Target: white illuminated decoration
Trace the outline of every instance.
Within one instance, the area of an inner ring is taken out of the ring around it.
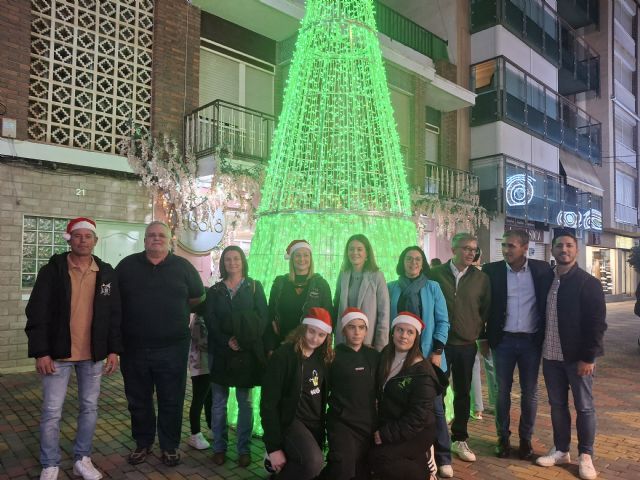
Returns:
[[[568,211],[560,211],[557,216],[556,223],[559,225],[571,228],[582,228],[586,230],[602,231],[602,212],[596,209],[590,209],[581,214],[580,212]]]
[[[507,178],[506,183],[506,203],[511,207],[528,205],[533,200],[535,178],[522,174],[516,174]]]
[[[582,224],[584,229],[591,230],[601,231],[603,226],[602,223],[602,215],[601,211],[595,209],[591,209],[584,212]]]

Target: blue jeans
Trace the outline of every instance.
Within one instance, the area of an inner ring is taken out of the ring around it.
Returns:
[[[555,361],[543,359],[543,372],[551,409],[551,415],[555,448],[560,451],[569,452],[571,440],[571,418],[568,403],[568,392],[570,387],[572,392],[576,414],[576,424],[579,454],[587,453],[592,456],[596,429],[596,417],[592,393],[593,375],[577,376],[577,362],[568,363],[563,361]]]
[[[434,443],[435,459],[437,466],[446,465],[452,465],[450,448],[451,444],[447,422],[445,416],[443,399],[442,395],[439,395],[434,398],[434,412],[436,423],[435,427],[436,433]]]
[[[510,425],[511,393],[515,368],[518,367],[521,396],[521,413],[519,425],[519,436],[521,440],[531,441],[537,412],[537,385],[541,354],[541,349],[533,334],[513,334],[505,333],[503,339],[492,351],[498,388],[495,419],[497,435],[500,439],[507,440],[511,436]]]
[[[227,404],[229,393],[229,388],[212,382],[212,415],[213,449],[215,453],[226,452],[228,441]],[[240,455],[250,453],[250,442],[253,426],[253,416],[251,394],[253,389],[245,388],[235,387],[237,404],[238,404],[237,435],[237,450]]]
[[[95,430],[97,419],[98,402],[103,366],[102,362],[94,362],[90,360],[76,362],[70,361],[54,361],[55,372],[48,375],[41,375],[43,394],[42,412],[40,424],[40,460],[43,468],[60,465],[61,456],[59,442],[60,430],[59,426],[71,371],[75,369],[77,378],[79,407],[76,436],[74,444],[74,460],[82,457],[91,455],[92,441]]]

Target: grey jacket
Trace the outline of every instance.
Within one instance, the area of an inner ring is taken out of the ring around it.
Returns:
[[[389,294],[383,273],[379,271],[375,272],[365,270],[360,288],[356,307],[363,311],[368,317],[369,326],[364,343],[372,346],[380,352],[389,341],[390,309]],[[339,275],[335,292],[334,304],[336,323],[334,330],[336,344],[344,342],[340,320],[343,311],[347,308],[349,285],[351,271],[344,271]]]

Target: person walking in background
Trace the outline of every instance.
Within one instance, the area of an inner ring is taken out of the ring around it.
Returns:
[[[525,460],[531,460],[533,453],[531,441],[537,412],[537,388],[542,342],[544,335],[546,296],[553,277],[552,271],[548,263],[528,258],[529,236],[525,230],[512,230],[504,233],[502,240],[502,252],[504,260],[485,264],[482,269],[489,277],[491,284],[491,308],[486,330],[486,335],[495,366],[498,390],[495,420],[498,439],[496,447],[496,455],[501,458],[509,457],[511,450],[510,439],[511,393],[515,368],[518,367],[521,396],[521,414],[519,424],[519,458]]]
[[[472,265],[478,249],[477,238],[467,233],[458,233],[453,237],[451,242],[453,257],[444,264],[431,268],[430,277],[439,284],[446,300],[450,329],[445,350],[449,371],[452,379],[454,396],[454,419],[451,426],[452,452],[457,454],[460,459],[471,462],[476,460],[476,456],[467,444],[468,434],[468,424],[470,413],[470,391],[473,367],[477,350],[476,342],[484,329],[489,312],[491,292],[488,277]]]
[[[306,240],[294,240],[287,247],[285,257],[289,262],[289,272],[275,278],[271,288],[269,299],[269,324],[265,336],[265,347],[268,353],[276,349],[289,333],[299,326],[305,313],[312,307],[320,307],[329,311],[333,310],[330,287],[324,278],[314,271],[314,267],[311,246]]]
[[[364,343],[373,347],[380,351],[389,342],[389,296],[384,276],[377,266],[373,250],[367,237],[361,234],[356,234],[349,238],[345,247],[343,261],[337,283],[333,305],[336,319],[347,307],[359,308],[367,317],[369,322]],[[345,341],[340,328],[335,333],[336,344]]]
[[[422,249],[416,245],[404,249],[399,258],[396,269],[399,279],[388,284],[391,307],[391,316],[395,318],[399,311],[408,311],[421,318],[424,328],[421,334],[421,350],[426,358],[434,365],[440,368],[443,372],[447,372],[447,363],[444,348],[447,341],[450,326],[445,299],[438,283],[427,279],[429,268],[426,257]],[[453,469],[451,465],[450,438],[444,411],[444,405],[442,395],[438,395],[434,400],[434,410],[436,425],[436,436],[434,444],[435,462],[438,467],[439,476],[450,479],[453,475]]]
[[[550,404],[554,446],[547,455],[537,458],[536,464],[546,467],[570,462],[571,418],[568,403],[568,391],[572,391],[575,410],[579,457],[578,461],[579,475],[583,480],[592,480],[598,477],[592,461],[596,431],[596,417],[593,396],[593,383],[596,359],[604,354],[603,341],[606,325],[606,305],[601,282],[577,266],[578,247],[575,235],[567,231],[561,231],[555,234],[552,243],[552,252],[557,264],[552,284],[547,296],[545,336],[542,349],[543,365],[543,374]]]
[[[191,435],[187,439],[186,443],[197,450],[205,450],[211,446],[201,431],[201,414],[204,407],[206,421],[209,432],[211,428],[211,408],[212,404],[211,389],[211,384],[209,372],[208,335],[203,315],[198,313],[193,315],[190,327],[191,339],[188,364],[192,387],[192,400],[189,410],[189,418]]]
[[[69,245],[70,252],[54,255],[39,271],[26,308],[27,321],[25,331],[28,337],[28,356],[36,359],[36,370],[41,376],[43,393],[42,414],[40,420],[40,444],[41,480],[57,480],[61,457],[59,441],[62,411],[72,370],[76,372],[79,406],[76,437],[73,448],[73,473],[85,480],[99,480],[103,476],[94,466],[91,460],[92,443],[98,415],[98,403],[102,374],[113,374],[118,368],[118,353],[122,352],[120,327],[121,308],[117,277],[112,267],[92,254],[97,243],[96,224],[92,219],[81,217],[69,221],[63,236]]]
[[[122,307],[122,332],[125,350],[121,357],[121,367],[131,420],[132,436],[136,444],[127,461],[134,465],[144,462],[154,442],[157,429],[163,464],[175,467],[180,461],[179,447],[186,386],[187,366],[190,340],[189,319],[191,310],[205,299],[204,286],[197,271],[189,261],[170,252],[171,231],[167,225],[155,220],[146,227],[144,241],[144,251],[125,257],[116,268],[121,289]],[[158,408],[157,425],[154,403],[154,391],[156,395]]]
[[[238,406],[237,437],[238,465],[245,468],[251,464],[250,441],[253,429],[252,387],[259,385],[266,362],[264,347],[262,339],[267,325],[267,302],[261,283],[248,277],[248,264],[243,250],[237,246],[230,246],[225,248],[221,256],[219,269],[222,280],[211,287],[207,294],[205,317],[209,334],[210,365],[212,386],[212,415],[214,463],[221,465],[225,462],[228,440],[227,405],[230,387],[235,387],[236,398]]]

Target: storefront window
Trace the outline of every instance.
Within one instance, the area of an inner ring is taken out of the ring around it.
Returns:
[[[600,281],[605,294],[612,294],[614,291],[614,284],[611,260],[611,249],[588,247],[587,255],[587,261],[591,260],[591,268],[590,273]]]

